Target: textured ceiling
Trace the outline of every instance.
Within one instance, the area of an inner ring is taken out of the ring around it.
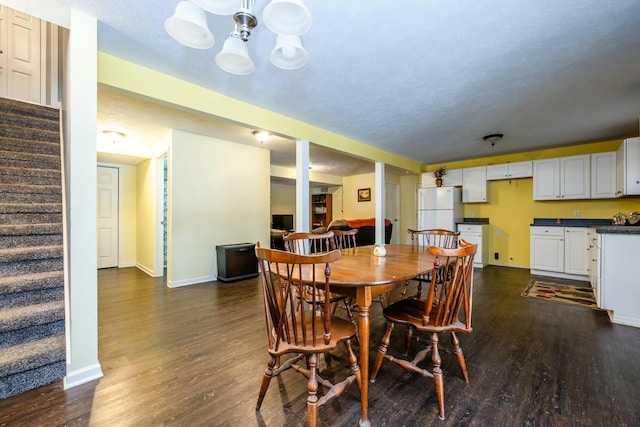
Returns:
[[[448,1],[416,0],[373,2],[369,1],[309,0],[305,2],[313,16],[313,28],[301,38],[311,57],[305,68],[291,71],[276,69],[267,59],[276,37],[260,22],[247,44],[257,69],[251,76],[233,76],[215,67],[214,59],[231,27],[231,17],[208,15],[209,23],[217,44],[207,51],[184,47],[168,36],[163,27],[164,20],[173,14],[177,0],[48,0],[47,7],[57,10],[71,6],[99,18],[99,50],[184,79],[219,92],[424,163],[436,163],[586,142],[608,140],[637,135],[640,110],[640,0],[520,0]],[[504,133],[504,141],[494,147],[482,143],[482,135]],[[267,1],[256,1],[258,19]],[[33,4],[34,0],[23,0],[23,4]]]

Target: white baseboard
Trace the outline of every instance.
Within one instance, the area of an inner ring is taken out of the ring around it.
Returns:
[[[138,263],[134,266],[147,274],[152,277],[154,277],[153,274],[154,273],[152,269],[150,269],[143,265]]]
[[[171,288],[175,288],[185,286],[203,283],[217,280],[217,276],[207,276],[199,278],[188,279],[180,281],[167,282],[167,286]]]
[[[69,371],[69,365],[67,365],[67,374],[64,379],[64,390],[78,386],[86,383],[103,377],[103,373],[101,367],[99,363],[91,365],[84,368],[73,371]]]
[[[580,275],[568,274],[559,272],[555,272],[540,270],[535,270],[531,269],[531,274],[540,276],[560,278],[564,279],[582,281],[589,281],[589,277]]]
[[[610,314],[611,321],[614,323],[629,326],[636,327],[640,327],[640,318],[636,317],[627,316],[621,315],[617,315],[614,310],[612,317]]]

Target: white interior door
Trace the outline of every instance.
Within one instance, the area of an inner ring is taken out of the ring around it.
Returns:
[[[41,103],[41,54],[40,50],[41,38],[41,31],[40,20],[29,15],[0,5],[0,56],[0,96],[38,103]]]
[[[118,266],[118,172],[117,168],[106,167],[98,166],[97,171],[97,238],[98,268],[109,268]]]
[[[392,183],[385,183],[385,217],[390,220],[393,225],[390,243],[393,244],[400,244],[400,237],[399,206],[399,188],[398,184]]]

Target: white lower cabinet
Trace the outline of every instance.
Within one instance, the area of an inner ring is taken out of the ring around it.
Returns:
[[[530,268],[533,274],[541,274],[533,271],[552,272],[556,272],[560,273],[564,272],[564,227],[542,227],[532,226],[530,230]]]
[[[488,224],[458,224],[458,231],[460,232],[459,239],[462,239],[472,244],[477,244],[478,246],[476,254],[474,257],[474,267],[483,268],[488,265]]]
[[[589,272],[588,251],[588,233],[586,228],[582,227],[564,227],[565,238],[564,243],[564,258],[565,262],[564,267],[564,272],[568,274],[573,274],[577,275],[588,276]]]
[[[599,283],[600,277],[600,246],[598,234],[595,229],[589,228],[587,231],[588,249],[587,247],[588,257],[588,269],[589,281],[593,289],[595,298],[598,306],[602,308],[601,299],[601,295]]]
[[[604,234],[600,233],[598,237],[600,253],[599,306],[608,310],[612,322],[631,326],[640,327],[640,288],[637,275],[638,267],[638,247],[640,247],[640,234]]]
[[[589,269],[588,254],[587,229],[583,227],[553,227],[531,226],[530,231],[530,264],[531,274],[566,278],[578,280],[588,280]]]

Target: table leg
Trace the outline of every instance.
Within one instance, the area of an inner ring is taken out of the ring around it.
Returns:
[[[369,427],[370,423],[368,419],[368,395],[369,373],[369,346],[370,326],[369,311],[371,303],[371,295],[368,288],[358,288],[356,301],[358,305],[359,321],[360,360],[361,382],[361,418],[358,424],[362,427]]]

